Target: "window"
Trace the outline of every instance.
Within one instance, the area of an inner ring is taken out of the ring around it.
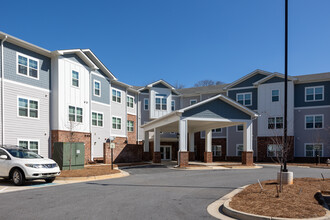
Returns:
[[[241,104],[245,106],[251,106],[252,104],[252,93],[238,93],[236,96],[236,101]]]
[[[217,129],[212,129],[212,133],[221,133],[222,131],[222,129],[220,128],[215,128]]]
[[[38,110],[39,106],[38,105],[38,101],[25,98],[18,98],[18,115],[22,117],[38,118]]]
[[[121,103],[121,92],[115,89],[112,89],[112,101],[116,102]]]
[[[101,95],[101,85],[100,81],[94,80],[94,96],[96,96],[100,97]]]
[[[167,110],[167,98],[165,97],[156,97],[156,110]]]
[[[236,147],[236,156],[242,156],[243,148],[243,144],[237,144]]]
[[[222,155],[222,151],[221,150],[222,146],[220,145],[213,145],[212,148],[213,156],[221,156]]]
[[[127,121],[127,131],[129,132],[133,132],[134,130],[134,121]]]
[[[175,111],[175,100],[172,100],[171,103],[171,111]]]
[[[323,128],[323,115],[309,115],[305,116],[305,129],[319,129]]]
[[[92,125],[94,126],[103,127],[103,115],[102,113],[92,112]]]
[[[238,132],[242,132],[243,130],[243,125],[237,125],[236,128],[237,133]]]
[[[37,73],[39,72],[38,69],[39,63],[37,59],[35,59],[28,57],[24,55],[19,54],[18,56],[17,54],[17,70],[18,74],[19,74],[33,78],[38,79],[39,74]]]
[[[191,99],[190,101],[190,105],[196,104],[197,103],[197,99]]]
[[[283,117],[272,117],[268,118],[268,129],[282,129],[283,127]]]
[[[146,98],[144,100],[144,110],[149,110],[149,100],[150,99]]]
[[[305,90],[305,102],[316,101],[323,101],[324,99],[324,86],[319,86],[315,87],[306,87]]]
[[[282,145],[272,144],[271,144],[267,146],[267,157],[281,157],[282,155]]]
[[[133,108],[134,99],[135,98],[131,96],[127,96],[127,106],[131,108]]]
[[[305,144],[305,156],[308,157],[314,157],[318,156],[322,157],[323,155],[323,144],[319,143],[315,143],[313,144],[307,143],[309,144]]]
[[[279,90],[272,90],[272,102],[278,102],[279,100]]]
[[[79,87],[79,72],[72,70],[72,86],[77,87]]]
[[[19,147],[23,147],[22,148],[30,150],[38,154],[39,146],[39,142],[37,141],[21,140],[19,140],[18,142]]]
[[[117,117],[112,117],[112,127],[113,129],[117,129],[120,130],[121,128],[121,118]]]
[[[82,123],[83,121],[83,109],[78,107],[70,106],[69,107],[69,121],[77,122]]]

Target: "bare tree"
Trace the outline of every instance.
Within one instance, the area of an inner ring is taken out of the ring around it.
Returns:
[[[176,82],[174,85],[174,88],[177,89],[181,89],[185,88],[185,85],[184,85],[180,83]]]
[[[224,83],[220,81],[208,80],[201,80],[194,84],[194,87],[201,87],[215,85],[219,85],[224,84]]]

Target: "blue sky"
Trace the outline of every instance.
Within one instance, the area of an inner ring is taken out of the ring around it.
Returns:
[[[2,2],[0,25],[0,30],[29,42],[50,50],[78,48],[90,48],[99,58],[116,76],[120,81],[133,85],[144,85],[162,78],[172,84],[179,83],[189,87],[199,80],[210,79],[231,82],[256,69],[261,69],[273,72],[284,72],[284,0],[154,0],[64,1],[32,1],[28,2],[19,0]],[[326,72],[330,72],[330,0],[289,0],[289,75],[297,75]]]

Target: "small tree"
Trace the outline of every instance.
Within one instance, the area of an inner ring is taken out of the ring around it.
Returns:
[[[194,84],[194,87],[202,87],[207,86],[218,85],[225,84],[221,81],[207,80],[201,80]]]

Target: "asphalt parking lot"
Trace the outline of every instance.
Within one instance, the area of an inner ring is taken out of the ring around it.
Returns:
[[[122,178],[66,184],[45,185],[41,182],[40,186],[28,185],[28,190],[0,193],[0,198],[2,202],[0,208],[1,218],[6,219],[128,219],[213,219],[206,210],[207,206],[224,195],[241,186],[268,179],[274,179],[279,167],[267,166],[261,169],[249,170],[206,170],[192,171],[174,170],[164,166],[150,166],[125,168],[124,170],[130,173],[130,176]],[[298,167],[288,167],[293,172],[295,177],[321,177],[321,172],[326,177],[330,178],[330,170]],[[9,187],[4,185],[0,181],[0,187]]]

